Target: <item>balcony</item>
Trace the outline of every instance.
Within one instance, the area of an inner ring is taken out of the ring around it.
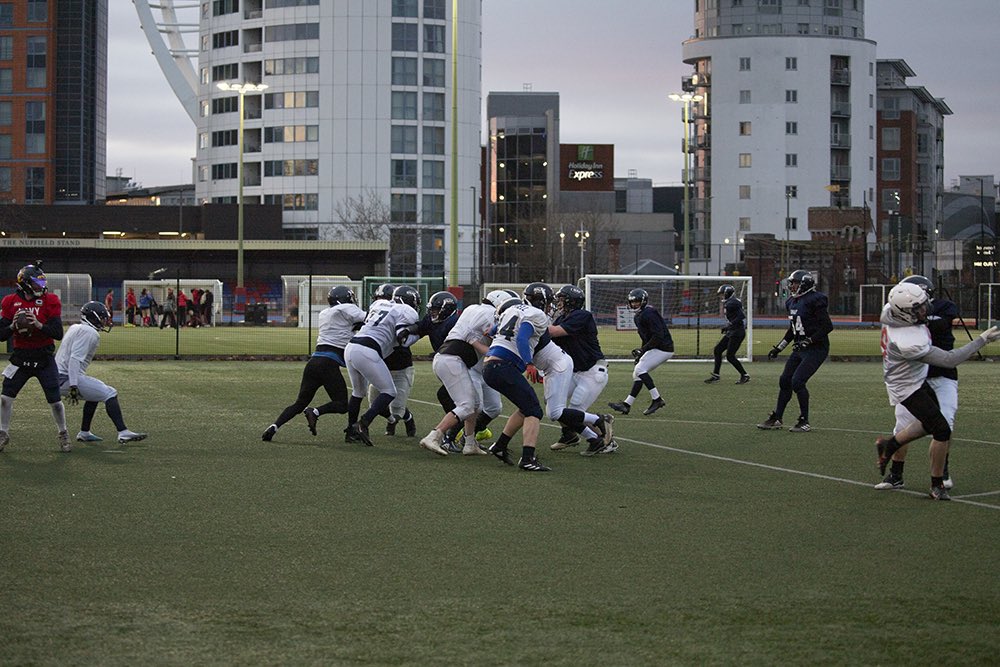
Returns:
[[[711,179],[711,167],[704,166],[700,167],[693,168],[693,180],[698,181],[707,181]]]
[[[830,142],[831,147],[839,149],[849,149],[851,144],[850,135],[843,134],[845,135],[831,135]]]
[[[711,213],[711,198],[696,198],[691,200],[690,199],[691,211],[696,214],[701,213]]]
[[[831,165],[830,177],[832,181],[849,181],[851,177],[851,167],[848,165]]]
[[[835,69],[831,71],[831,84],[836,85],[850,85],[850,70],[845,68],[843,69]]]
[[[835,101],[831,103],[831,116],[840,117],[851,117],[851,104],[848,102],[841,102]]]
[[[705,134],[697,136],[694,140],[694,144],[697,149],[709,149],[711,146],[711,135]]]

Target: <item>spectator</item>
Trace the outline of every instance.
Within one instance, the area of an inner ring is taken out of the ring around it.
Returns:
[[[194,328],[201,326],[201,306],[202,290],[194,287],[191,291],[191,298],[189,301],[189,310],[188,314],[189,318],[189,325]]]
[[[206,289],[203,294],[202,299],[202,325],[207,326],[212,326],[214,299],[214,295],[210,289]]]
[[[129,287],[125,299],[126,326],[135,326],[135,318],[138,311],[136,296],[135,296],[133,288]]]
[[[178,290],[177,299],[177,322],[179,327],[185,326],[186,315],[188,306],[188,299],[183,290]]]
[[[154,302],[152,297],[147,290],[148,289],[143,288],[140,293],[138,306],[140,310],[141,318],[140,326],[152,326],[151,314],[151,310]]]
[[[163,314],[160,325],[160,329],[164,329],[168,325],[173,328],[177,328],[178,322],[176,314],[177,310],[177,302],[172,288],[167,287],[167,293],[163,307]]]
[[[104,299],[104,304],[109,314],[113,321],[114,289],[108,289]]]

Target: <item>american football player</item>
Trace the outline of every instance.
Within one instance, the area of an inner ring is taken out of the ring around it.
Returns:
[[[732,285],[726,284],[719,287],[717,294],[722,301],[727,323],[722,329],[722,337],[713,350],[714,358],[714,368],[709,378],[705,380],[705,384],[713,384],[720,381],[720,376],[723,352],[726,354],[726,359],[740,375],[736,384],[747,384],[751,379],[736,355],[746,335],[746,317],[741,300],[735,294],[735,289]]]
[[[69,326],[55,355],[55,360],[58,371],[61,395],[67,398],[72,406],[82,399],[84,403],[81,427],[75,439],[80,442],[99,442],[104,439],[91,431],[91,425],[99,402],[103,402],[107,413],[117,430],[117,440],[120,444],[144,440],[148,434],[133,431],[127,428],[118,399],[118,390],[86,373],[99,345],[101,332],[110,332],[112,328],[111,314],[103,303],[91,301],[82,306],[80,312],[81,322]]]
[[[608,403],[611,408],[623,414],[627,415],[643,386],[648,388],[652,401],[643,414],[647,416],[666,406],[651,376],[651,371],[674,356],[673,341],[666,323],[657,310],[648,304],[649,295],[647,291],[641,288],[637,288],[630,291],[627,298],[628,305],[635,312],[634,319],[643,346],[631,351],[636,364],[632,375],[633,383],[629,395],[621,402]]]
[[[47,291],[47,281],[39,263],[24,266],[18,273],[15,292],[4,297],[0,303],[0,341],[12,340],[12,351],[9,364],[3,371],[4,380],[0,394],[0,452],[9,442],[9,427],[15,398],[28,380],[33,377],[39,380],[57,427],[59,450],[69,453],[72,449],[66,426],[64,405],[61,400],[58,370],[54,363],[55,341],[64,338],[61,317],[61,302],[58,296]]]

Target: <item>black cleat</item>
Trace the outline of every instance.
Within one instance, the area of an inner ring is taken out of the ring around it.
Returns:
[[[518,468],[522,470],[536,472],[546,472],[552,469],[541,464],[537,457],[533,457],[530,459],[521,458],[518,464]]]
[[[317,435],[318,412],[313,407],[308,407],[304,409],[303,414],[307,422],[308,428],[313,436]]]
[[[589,445],[587,449],[579,453],[583,456],[593,456],[603,452],[608,445],[600,438],[594,438],[589,441]]]
[[[507,448],[498,446],[498,444],[494,443],[489,447],[488,452],[497,458],[502,462],[508,465],[514,465],[514,461],[511,457]]]
[[[410,418],[405,420],[404,423],[407,437],[416,437],[416,427],[415,420],[411,414]]]
[[[798,433],[802,433],[811,431],[811,427],[806,419],[802,417],[799,417],[795,425],[788,430],[791,432]]]
[[[749,383],[751,379],[749,375],[742,375],[736,382],[735,384],[740,385]]]
[[[942,486],[935,486],[931,488],[929,495],[931,499],[939,501],[950,501],[951,499],[950,495],[947,489]]]
[[[349,426],[344,429],[345,437],[345,443],[352,444],[361,442],[360,438],[356,435],[354,431],[353,426]]]
[[[276,425],[272,424],[264,431],[261,437],[262,441],[268,442],[272,441],[273,436],[276,434],[277,429]]]
[[[628,415],[630,411],[630,407],[627,403],[621,402],[608,402],[609,407],[623,415]]]
[[[771,413],[768,419],[761,423],[757,423],[757,428],[763,430],[780,430],[783,426],[781,419],[777,417],[776,413]]]
[[[647,416],[652,414],[666,405],[662,398],[658,398],[653,400],[649,407],[642,414]]]
[[[703,381],[706,384],[714,384],[720,382],[720,375],[712,373],[710,377]]]
[[[396,425],[399,419],[394,416],[392,416],[388,419],[385,431],[385,436],[395,436]]]
[[[880,490],[886,490],[899,489],[904,487],[904,481],[902,476],[891,471],[884,477],[883,481],[875,485],[873,489]]]

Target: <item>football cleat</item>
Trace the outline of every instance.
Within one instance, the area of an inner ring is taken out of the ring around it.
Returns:
[[[601,450],[600,454],[612,454],[618,451],[619,447],[617,441],[613,440]]]
[[[2,452],[10,440],[8,431],[0,431],[0,452]]]
[[[712,373],[710,377],[705,380],[704,381],[705,384],[711,384],[718,383],[720,380],[720,376],[716,374]]]
[[[643,415],[651,415],[666,405],[662,398],[657,398],[651,402],[650,406],[643,412]]]
[[[609,407],[623,415],[628,415],[630,411],[630,407],[629,404],[622,402],[609,402]]]
[[[61,453],[62,452],[72,452],[72,445],[69,439],[68,432],[66,431],[62,431],[58,433],[58,440]]]
[[[407,437],[416,437],[416,425],[414,419],[411,414],[410,418],[405,420],[404,423]]]
[[[883,481],[875,485],[873,489],[880,490],[902,489],[904,485],[903,477],[891,471],[884,477]]]
[[[577,433],[573,433],[571,438],[562,437],[555,443],[550,446],[550,449],[557,451],[563,449],[576,446],[582,441]]]
[[[454,440],[444,439],[441,444],[442,449],[450,453],[462,453],[464,448],[455,441]]]
[[[602,452],[607,445],[604,442],[602,438],[598,437],[590,440],[587,449],[580,452],[580,456],[588,456],[588,457],[596,455]]]
[[[308,428],[313,436],[317,436],[317,425],[319,413],[315,408],[308,407],[303,410],[303,414],[307,422]]]
[[[442,447],[443,441],[443,437],[439,430],[433,430],[426,436],[420,440],[419,445],[423,448],[436,454],[443,456],[447,456],[449,452]]]
[[[103,440],[101,437],[89,431],[80,431],[76,436],[76,441],[81,442],[99,442]]]
[[[551,471],[551,468],[545,466],[535,457],[528,459],[522,457],[518,464],[518,468],[522,470],[536,472],[542,472]]]
[[[354,424],[349,426],[349,435],[355,438],[355,442],[361,442],[367,446],[373,446],[373,445],[368,432],[368,427],[359,421]]]
[[[463,456],[489,455],[489,453],[477,443],[466,443],[460,451]]]
[[[788,430],[791,432],[799,433],[811,431],[811,427],[808,422],[805,418],[799,417],[795,425]]]
[[[497,458],[502,462],[508,465],[514,465],[514,462],[509,453],[507,447],[500,447],[497,443],[493,443],[488,449],[488,452]]]
[[[486,441],[491,440],[493,435],[491,430],[487,427],[482,430],[477,432],[475,437],[476,437],[477,442],[482,442]]]
[[[742,375],[735,383],[735,384],[740,385],[744,384],[749,383],[751,379],[749,375]]]
[[[398,421],[398,417],[393,415],[388,418],[385,431],[385,436],[395,436],[395,432]]]
[[[271,442],[277,430],[277,426],[274,424],[272,424],[264,431],[261,437],[262,441]],[[78,435],[78,441],[80,438]]]
[[[148,434],[144,433],[133,432],[133,431],[127,429],[118,433],[117,439],[118,443],[123,444],[129,442],[137,442],[146,439]]]
[[[782,421],[773,412],[768,419],[761,423],[757,423],[757,428],[763,430],[780,430],[783,426]]]
[[[891,459],[891,455],[887,454],[887,440],[882,438],[876,438],[877,463],[880,475],[884,475]]]
[[[594,425],[602,439],[603,444],[606,445],[612,441],[614,416],[610,414],[606,414],[602,415],[599,415],[599,419]]]
[[[942,486],[936,486],[932,487],[929,494],[931,499],[941,501],[950,501],[951,499],[950,495],[947,490]]]
[[[941,485],[946,489],[951,489],[954,487],[954,483],[950,476],[946,475]]]
[[[344,428],[345,438],[345,443],[350,444],[361,442],[359,438],[355,436],[350,426]]]

